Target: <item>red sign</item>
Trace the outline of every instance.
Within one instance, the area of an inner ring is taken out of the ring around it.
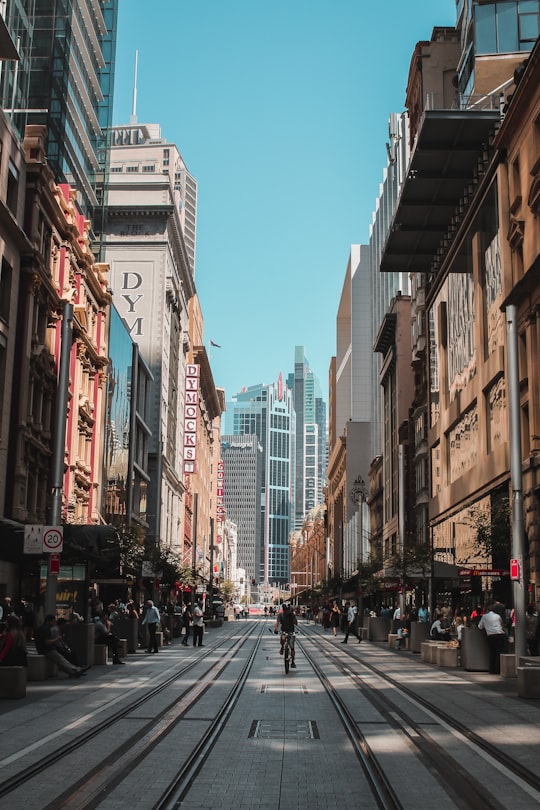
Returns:
[[[520,581],[520,567],[518,559],[510,559],[510,579],[514,581]]]
[[[60,572],[60,554],[50,554],[49,561],[49,573],[57,576]]]

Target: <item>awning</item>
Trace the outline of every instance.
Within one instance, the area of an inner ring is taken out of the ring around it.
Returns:
[[[0,60],[11,61],[9,60],[18,61],[20,57],[10,35],[4,20],[0,14]]]
[[[433,571],[435,579],[457,579],[459,576],[460,567],[456,565],[439,561],[434,561]]]
[[[381,272],[428,272],[442,239],[445,235],[466,187],[473,182],[474,172],[478,159],[488,142],[495,123],[501,120],[497,110],[428,110],[424,113],[396,210],[383,252],[380,267]]]

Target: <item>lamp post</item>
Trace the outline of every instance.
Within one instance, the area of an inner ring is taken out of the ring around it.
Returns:
[[[364,504],[367,500],[368,490],[364,480],[361,475],[358,475],[354,482],[349,494],[351,499],[356,505],[359,512],[359,537],[360,537],[358,562],[361,566],[364,562],[363,539],[363,512]],[[363,594],[360,589],[358,612],[359,616],[363,616]]]
[[[359,544],[358,541],[358,531],[357,534],[357,545],[359,553],[358,558],[360,563],[364,563],[363,542],[363,504],[367,501],[368,489],[362,476],[358,475],[354,482],[349,494],[352,502],[355,504],[359,513]]]

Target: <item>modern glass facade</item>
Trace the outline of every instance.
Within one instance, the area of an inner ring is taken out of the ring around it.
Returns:
[[[257,436],[263,451],[263,468],[260,495],[262,557],[255,577],[259,582],[283,584],[289,582],[289,536],[292,525],[292,509],[294,493],[295,418],[292,391],[283,385],[281,374],[277,383],[252,386],[237,394],[234,400],[227,405],[228,427],[233,422],[233,435],[252,434]]]
[[[477,2],[477,0],[465,0],[457,3],[457,21],[460,26],[462,43],[462,56],[458,70],[458,88],[466,106],[469,98],[475,93],[476,73],[476,57],[527,53],[531,51],[540,33],[540,0],[502,0],[498,2]]]
[[[103,203],[107,172],[107,132],[112,123],[112,110],[118,0],[102,0],[90,3],[85,0],[8,0],[5,15],[6,24],[21,54],[20,63],[7,62],[3,67],[0,82],[0,103],[22,136],[26,124],[45,124],[48,130],[47,157],[57,181],[69,183],[77,191],[79,204],[85,216],[91,219],[95,232],[101,232]]]
[[[228,517],[237,525],[237,566],[245,570],[248,579],[259,581],[261,574],[261,565],[263,558],[263,549],[261,545],[261,484],[263,473],[263,454],[262,447],[256,435],[223,435],[221,441],[221,454],[224,465],[224,498]]]
[[[296,419],[294,530],[300,530],[308,511],[323,502],[322,492],[324,487],[327,453],[326,405],[323,399],[319,381],[309,366],[309,362],[305,356],[304,346],[296,346],[294,372],[288,375],[287,385],[293,392],[293,400]]]

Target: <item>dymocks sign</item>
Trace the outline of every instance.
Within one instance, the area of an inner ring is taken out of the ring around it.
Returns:
[[[194,474],[196,470],[197,444],[197,431],[199,400],[200,376],[200,365],[196,364],[188,364],[186,369],[185,392],[184,419],[184,473],[189,473]]]

